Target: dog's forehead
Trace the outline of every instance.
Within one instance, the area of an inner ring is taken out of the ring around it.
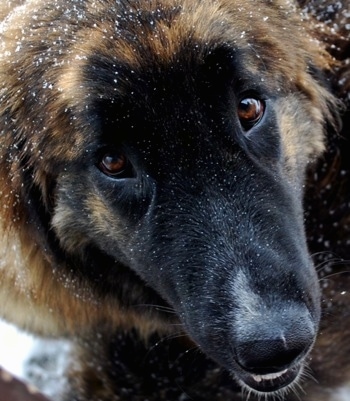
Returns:
[[[271,80],[271,85],[277,85],[278,81],[285,81],[287,76],[292,76],[292,71],[298,61],[296,56],[292,62],[286,55],[289,50],[280,44],[281,28],[277,22],[280,16],[274,9],[268,8],[264,2],[258,2],[259,12],[254,12],[251,2],[236,1],[232,2],[222,1],[190,1],[184,0],[172,1],[163,0],[144,2],[118,2],[115,7],[99,11],[104,15],[91,25],[78,31],[75,45],[70,50],[72,61],[58,83],[63,95],[72,100],[94,96],[110,98],[114,96],[112,91],[121,93],[130,89],[133,74],[151,70],[154,78],[168,67],[168,71],[180,68],[190,74],[194,65],[202,62],[206,55],[218,47],[225,47],[234,51],[241,51],[241,62],[246,73],[261,75],[261,80]],[[283,33],[288,36],[288,29],[283,29]],[[271,30],[271,24],[277,25]],[[98,80],[101,84],[98,90]]]
[[[59,93],[57,100],[58,108],[72,110],[77,117],[77,132],[81,132],[81,127],[93,123],[92,119],[95,114],[101,119],[101,114],[95,112],[94,104],[104,102],[103,107],[112,103],[113,112],[118,111],[119,116],[124,119],[130,118],[129,105],[139,104],[139,109],[135,116],[146,121],[144,112],[152,110],[154,116],[161,119],[164,114],[164,105],[180,116],[189,98],[187,112],[196,107],[195,101],[198,67],[206,63],[211,56],[212,69],[222,77],[221,71],[226,68],[234,70],[236,81],[246,81],[248,91],[260,86],[267,88],[273,94],[281,90],[287,93],[294,90],[295,83],[306,70],[304,51],[300,48],[300,38],[293,18],[287,25],[283,19],[288,17],[290,10],[282,0],[280,7],[272,8],[265,1],[241,0],[230,1],[222,0],[212,1],[180,0],[174,1],[162,0],[142,2],[117,1],[91,2],[85,11],[87,15],[85,24],[81,24],[75,34],[75,40],[65,54],[65,65],[58,79],[57,86]],[[78,135],[79,141],[89,143],[99,130],[93,128],[90,135]],[[219,94],[219,89],[225,89],[225,83],[218,89],[212,74],[208,82],[210,87]],[[127,107],[123,109],[118,106],[126,103]],[[176,108],[180,99],[182,108]],[[96,3],[100,8],[96,16]],[[281,42],[281,35],[288,39]],[[130,127],[136,123],[132,121]]]

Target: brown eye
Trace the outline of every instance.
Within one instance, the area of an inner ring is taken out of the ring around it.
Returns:
[[[109,176],[121,178],[125,178],[128,174],[127,173],[129,169],[129,163],[125,155],[120,153],[106,153],[102,158],[99,164],[99,167],[102,172]]]
[[[250,129],[260,121],[264,113],[265,107],[265,103],[261,100],[254,98],[245,98],[240,101],[238,108],[238,116],[243,129],[248,130]]]

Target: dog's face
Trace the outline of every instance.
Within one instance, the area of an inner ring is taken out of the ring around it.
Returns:
[[[65,13],[53,22],[61,29],[50,28],[51,45],[44,48],[38,38],[38,52],[31,50],[31,62],[41,54],[47,69],[27,77],[30,92],[24,94],[22,108],[7,109],[8,117],[26,121],[16,131],[24,162],[31,167],[23,173],[33,178],[33,185],[27,185],[24,196],[31,199],[30,215],[46,233],[45,245],[57,257],[58,263],[69,259],[68,268],[86,280],[96,292],[112,294],[123,304],[136,304],[131,278],[142,285],[149,296],[160,297],[175,310],[186,331],[201,349],[234,375],[242,385],[259,392],[275,392],[294,381],[314,341],[319,321],[319,292],[316,275],[307,249],[303,224],[302,195],[306,165],[323,150],[323,125],[329,117],[326,101],[327,93],[314,78],[318,65],[301,37],[282,19],[290,17],[283,8],[261,2],[256,13],[256,2],[203,2],[194,0],[165,4],[154,2],[114,3],[112,8],[105,1],[98,10],[88,3],[81,13],[84,24],[67,25],[72,32],[64,33]],[[23,50],[23,64],[28,57]],[[36,89],[34,100],[30,91]],[[24,64],[21,74],[27,74]]]

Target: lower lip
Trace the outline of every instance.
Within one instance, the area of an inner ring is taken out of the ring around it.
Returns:
[[[264,375],[255,375],[253,374],[251,375],[254,380],[259,383],[260,382],[268,380],[274,380],[282,376],[286,373],[287,373],[287,369],[281,372]]]
[[[241,382],[243,382],[246,387],[257,392],[264,393],[272,393],[282,389],[288,386],[295,381],[295,379],[299,376],[300,366],[295,367],[278,372],[267,374],[262,375],[245,372],[239,375]]]

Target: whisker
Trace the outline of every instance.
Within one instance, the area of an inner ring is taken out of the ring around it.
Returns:
[[[327,274],[326,276],[320,278],[319,281],[322,282],[320,281],[325,281],[332,277],[337,276],[343,274],[350,273],[350,270],[343,270],[345,271],[336,272]]]
[[[241,390],[242,398],[243,400],[246,394],[246,401],[249,401],[252,391],[251,389],[244,386],[241,386]]]
[[[176,364],[179,360],[190,352],[195,351],[200,351],[200,348],[196,345],[194,345],[194,346],[187,349],[183,352],[174,360],[174,364]]]
[[[304,378],[307,379],[311,380],[317,384],[319,383],[312,372],[312,370],[309,366],[305,366],[304,370],[301,375],[301,378],[304,379]]]
[[[327,259],[329,260],[325,260],[316,265],[315,266],[316,271],[319,273],[325,268],[326,268],[335,263],[336,263],[336,260],[334,259]]]
[[[320,272],[323,268],[336,264],[345,264],[350,262],[350,261],[346,260],[340,256],[333,252],[329,251],[323,251],[315,253],[314,252],[311,256],[312,260],[318,259],[318,261],[322,255],[323,258],[315,266],[316,271]]]
[[[292,385],[292,386],[290,390],[296,397],[299,401],[302,401],[302,395],[304,395],[306,394],[301,384],[297,381]]]
[[[164,337],[163,337],[160,339],[154,344],[149,348],[145,358],[147,358],[151,352],[152,352],[159,346],[165,342],[168,341],[179,338],[183,337],[187,337],[186,333],[183,332],[185,331],[180,331],[176,333],[173,333]]]
[[[329,267],[330,267],[333,265],[341,265],[350,263],[350,260],[348,260],[341,258],[332,258],[334,259],[329,259],[321,262],[315,266],[316,271],[318,272],[322,271],[322,269]]]
[[[158,311],[165,312],[167,313],[176,315],[177,314],[175,310],[171,307],[163,306],[164,305],[150,304],[135,304],[137,305],[133,305],[133,307],[137,307],[152,308]]]

